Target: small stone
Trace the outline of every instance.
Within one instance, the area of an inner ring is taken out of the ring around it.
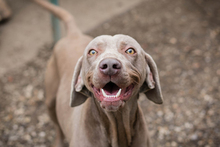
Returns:
[[[14,141],[18,140],[18,136],[12,135],[14,136],[10,136],[9,139],[9,141]]]
[[[179,108],[178,104],[174,103],[176,104],[174,104],[171,106],[175,109],[178,109]]]
[[[29,133],[35,130],[35,127],[32,125],[30,126],[26,129],[28,133]]]
[[[171,145],[168,141],[165,145],[168,147],[172,146]]]
[[[7,78],[8,82],[13,82],[14,80],[15,79],[11,76],[8,76]]]
[[[20,115],[24,114],[24,108],[21,108],[14,112],[15,114],[16,115]]]
[[[205,59],[206,63],[210,63],[211,62],[211,58],[212,57],[209,56],[205,57]]]
[[[170,41],[171,44],[176,44],[177,40],[176,38],[171,38]]]
[[[16,124],[14,125],[13,126],[13,130],[17,130],[18,129],[18,125]]]
[[[31,136],[36,137],[37,134],[34,130],[32,133],[31,131]]]
[[[194,134],[190,136],[190,139],[194,141],[198,139],[198,135],[196,134]]]
[[[210,96],[206,94],[205,96],[204,94],[204,100],[208,102],[212,102],[213,100],[214,99]]]
[[[192,66],[194,69],[198,69],[201,65],[197,62],[194,62],[192,65]]]
[[[38,93],[38,98],[39,100],[43,100],[44,96],[44,94],[43,90],[39,90]]]
[[[217,31],[213,30],[210,32],[210,36],[212,39],[216,38],[217,34]]]
[[[177,145],[178,144],[174,141],[171,142],[171,147],[176,147]]]
[[[174,116],[173,112],[169,112],[165,113],[165,120],[167,121],[171,121],[172,120]]]
[[[193,51],[194,54],[198,56],[201,55],[202,55],[202,51],[198,49],[197,49]]]
[[[24,139],[29,142],[31,141],[31,136],[27,134],[24,136]]]
[[[31,120],[31,118],[29,117],[25,117],[24,120],[25,123],[29,123]]]
[[[46,136],[46,133],[42,131],[42,132],[39,133],[39,136],[43,138],[44,137]]]
[[[194,128],[193,127],[193,125],[191,123],[187,122],[184,124],[185,128],[190,129]]]
[[[210,115],[214,115],[215,114],[214,110],[209,110],[208,113]]]
[[[169,130],[165,127],[160,127],[159,130],[159,139],[162,139],[160,140],[164,139],[164,136],[170,134]]]
[[[179,141],[177,142],[183,142],[184,141],[183,137],[179,136],[178,136],[177,140]]]
[[[29,85],[25,88],[24,93],[24,94],[26,98],[30,98],[32,96],[33,86],[31,85]]]
[[[160,118],[163,114],[163,112],[162,111],[158,111],[157,114]]]
[[[176,132],[181,132],[182,128],[180,127],[175,127],[174,130]]]
[[[39,124],[44,125],[42,124],[48,123],[50,119],[49,120],[49,116],[45,113],[43,114],[39,116],[38,115]]]

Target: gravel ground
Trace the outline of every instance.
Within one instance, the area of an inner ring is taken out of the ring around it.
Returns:
[[[105,34],[127,34],[135,38],[148,53],[152,55],[158,65],[164,99],[164,105],[156,105],[144,98],[139,99],[144,112],[154,147],[220,147],[220,88],[219,84],[220,80],[220,1],[216,0],[193,0],[189,1],[181,0],[177,1],[173,0],[162,0],[156,1],[152,0],[148,0],[129,11],[106,22],[87,34],[94,36]],[[43,147],[50,146],[54,138],[55,132],[52,124],[46,112],[44,101],[43,78],[46,63],[51,53],[51,45],[47,44],[41,49],[36,58],[21,68],[15,69],[0,77],[0,93],[1,97],[0,102],[0,146],[17,147],[23,146],[30,147],[35,146]]]

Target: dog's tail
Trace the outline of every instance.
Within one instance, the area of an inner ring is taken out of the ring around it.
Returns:
[[[68,12],[62,8],[58,6],[54,5],[50,3],[45,0],[34,0],[35,2],[44,8],[52,13],[56,16],[60,18],[64,23],[66,28],[67,36],[72,36],[77,34],[80,33],[80,32],[75,23],[73,16]]]

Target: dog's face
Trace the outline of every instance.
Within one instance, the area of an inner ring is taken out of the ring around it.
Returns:
[[[132,98],[140,92],[146,92],[151,89],[154,89],[156,85],[155,78],[158,78],[158,75],[154,75],[148,61],[152,59],[149,55],[148,56],[137,42],[137,41],[130,37],[125,35],[120,35],[110,36],[104,35],[98,37],[91,41],[85,50],[83,57],[80,59],[79,63],[81,67],[74,69],[79,70],[77,75],[75,74],[73,78],[72,97],[70,98],[79,99],[76,97],[74,97],[74,93],[81,92],[86,95],[92,93],[95,98],[100,104],[102,108],[108,111],[117,111],[119,108],[124,106],[125,102]],[[151,59],[147,59],[150,57]],[[160,86],[159,89],[160,92]]]

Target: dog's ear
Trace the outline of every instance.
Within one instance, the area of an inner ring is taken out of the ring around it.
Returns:
[[[89,92],[86,87],[85,88],[84,82],[81,76],[82,72],[82,63],[83,57],[80,57],[75,67],[72,80],[71,87],[70,105],[72,107],[74,107],[79,105],[86,101],[86,100],[89,96]]]
[[[146,78],[144,83],[141,88],[141,91],[139,92],[143,92],[147,97],[150,100],[157,104],[162,104],[163,102],[163,98],[160,85],[159,77],[157,68],[156,64],[150,55],[146,53],[145,55],[145,59],[147,63],[145,69],[146,67]]]

